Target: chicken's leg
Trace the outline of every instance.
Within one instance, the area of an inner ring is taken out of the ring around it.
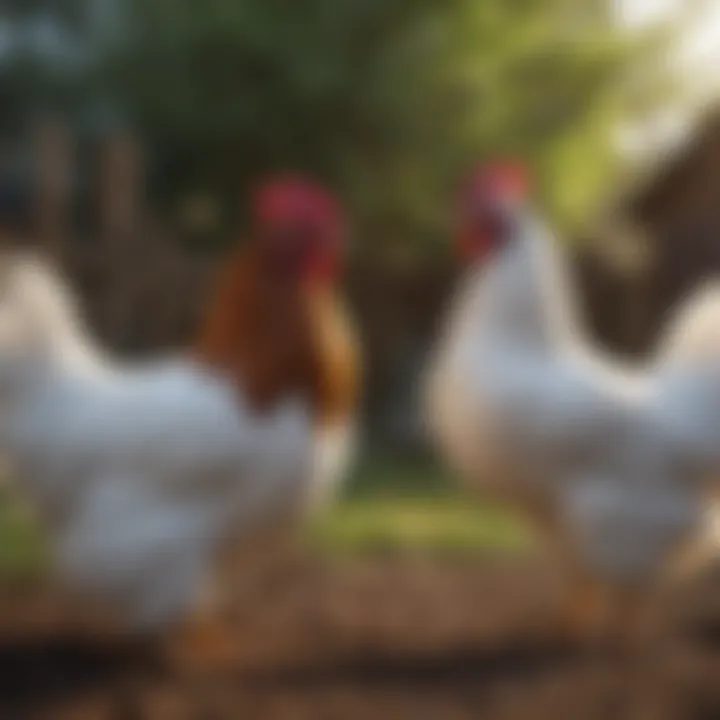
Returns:
[[[206,582],[196,605],[189,615],[167,635],[164,648],[170,664],[183,670],[196,671],[206,669],[214,669],[232,664],[239,656],[239,649],[236,642],[236,635],[230,631],[224,609],[226,594],[220,573],[215,572]]]
[[[236,648],[229,636],[227,628],[223,628],[220,619],[204,612],[198,612],[183,625],[170,640],[169,647],[169,655],[172,664],[186,670],[195,671],[205,669],[215,669],[219,666],[230,664],[236,657]]]
[[[573,568],[567,576],[568,583],[565,589],[565,595],[563,602],[561,620],[561,633],[563,638],[574,644],[594,643],[602,640],[607,636],[611,601],[611,593],[605,584],[598,579]]]
[[[563,585],[559,611],[557,631],[563,641],[567,641],[574,645],[578,643],[583,644],[600,640],[608,632],[608,619],[611,596],[610,590],[604,581],[589,570],[576,550],[576,544],[570,533],[566,532],[564,525],[553,508],[533,508],[532,518],[541,537],[545,542],[551,561],[558,569]]]
[[[586,577],[576,575],[572,580],[568,591],[565,615],[565,636],[575,641],[601,643],[608,648],[626,655],[632,655],[649,641],[657,625],[657,617],[654,606],[650,602],[651,594],[649,588],[643,585],[629,587],[599,578]]]
[[[232,665],[241,658],[241,649],[234,640],[236,636],[229,630],[245,612],[252,613],[263,605],[265,592],[275,576],[287,566],[294,546],[294,536],[290,528],[282,528],[275,532],[258,534],[252,541],[228,545],[218,559],[213,583],[208,588],[202,601],[195,612],[174,634],[170,643],[170,653],[173,663],[190,670]]]

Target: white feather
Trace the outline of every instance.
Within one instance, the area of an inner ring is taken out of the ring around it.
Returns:
[[[339,461],[318,467],[313,423],[304,400],[289,398],[265,416],[254,413],[231,383],[182,358],[136,366],[116,365],[91,344],[63,282],[47,265],[37,259],[25,258],[11,262],[0,282],[0,440],[10,454],[22,486],[34,500],[45,523],[61,577],[77,587],[95,593],[119,606],[133,622],[151,626],[176,619],[192,606],[213,569],[215,555],[225,541],[252,537],[254,531],[303,511],[317,493],[316,478],[323,487],[331,485],[330,475],[339,470]]]
[[[669,373],[669,357],[644,368],[627,368],[589,343],[575,315],[576,302],[560,248],[541,225],[526,215],[498,258],[469,277],[455,304],[428,378],[428,419],[442,450],[473,488],[524,503],[538,502],[554,507],[579,554],[588,565],[621,581],[644,579],[659,571],[702,521],[703,504],[696,471],[686,459],[696,457],[699,447],[720,439],[720,402],[712,406],[718,417],[712,428],[702,426],[713,413],[695,414],[692,422],[677,423],[678,413],[688,415],[695,393],[713,391],[720,401],[720,384],[710,388],[684,360],[681,372]],[[688,347],[688,339],[679,339],[667,345]],[[681,320],[682,333],[689,334],[687,320]],[[706,340],[707,328],[696,331]]]

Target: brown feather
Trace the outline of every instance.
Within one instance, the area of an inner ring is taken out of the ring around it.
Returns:
[[[341,420],[354,413],[358,401],[360,381],[360,356],[353,325],[339,297],[330,288],[317,288],[307,292],[304,299],[317,358],[320,365],[318,394],[317,398],[319,415],[326,424]]]
[[[224,267],[194,353],[199,361],[231,377],[257,410],[268,409],[283,398],[292,395],[302,395],[308,398],[318,419],[325,420],[352,411],[357,393],[357,368],[356,353],[347,321],[342,317],[332,292],[308,293],[298,282],[278,272],[259,247],[251,247],[235,255]]]

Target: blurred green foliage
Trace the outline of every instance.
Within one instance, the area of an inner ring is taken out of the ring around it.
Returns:
[[[521,157],[533,166],[557,215],[568,224],[589,210],[617,166],[611,141],[614,124],[623,110],[622,89],[629,65],[643,53],[640,44],[622,41],[610,22],[609,3],[592,0],[347,0],[203,0],[128,0],[127,31],[109,56],[102,80],[147,135],[159,154],[163,186],[168,193],[207,191],[236,204],[239,193],[265,172],[290,168],[314,172],[342,189],[363,226],[363,239],[371,250],[409,237],[434,243],[447,221],[447,206],[458,179],[480,158],[505,154]]]
[[[34,11],[49,6],[93,47],[94,56],[69,85],[53,65],[40,72],[26,61],[20,73],[0,79],[0,88],[16,106],[18,92],[63,104],[83,103],[99,117],[109,112],[135,123],[152,150],[153,188],[170,208],[200,197],[216,201],[227,226],[234,223],[239,200],[263,174],[288,168],[314,173],[340,190],[359,224],[358,233],[369,253],[378,253],[408,241],[431,248],[441,247],[457,182],[479,159],[506,154],[522,157],[533,169],[558,220],[569,226],[592,209],[618,168],[611,140],[617,121],[626,111],[629,69],[648,60],[646,43],[621,37],[611,20],[611,0],[202,0],[104,0],[91,6],[113,8],[112,22],[98,25],[99,11],[82,16],[80,0],[33,1]]]

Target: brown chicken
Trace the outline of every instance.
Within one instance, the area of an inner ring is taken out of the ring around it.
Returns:
[[[250,243],[230,258],[223,269],[196,348],[197,358],[233,377],[259,410],[266,408],[289,394],[298,393],[310,398],[316,420],[322,424],[344,420],[353,413],[357,399],[359,370],[357,347],[349,321],[333,285],[340,261],[342,227],[335,204],[319,190],[298,180],[286,180],[269,185],[259,194],[255,209],[255,221]]]
[[[308,504],[326,497],[345,471],[354,439],[354,418],[359,389],[360,364],[354,332],[336,288],[344,246],[344,224],[338,207],[330,196],[310,182],[295,178],[282,178],[262,188],[255,199],[250,240],[224,264],[193,354],[195,361],[224,377],[233,379],[239,395],[261,415],[271,411],[279,403],[293,396],[307,403],[315,429],[313,496]],[[270,555],[287,550],[287,535],[296,525],[278,518],[277,526],[267,528],[262,541],[230,546],[221,561],[223,576],[240,570],[246,580],[248,568],[267,565]],[[208,657],[225,657],[222,628],[218,628],[212,616],[190,625],[182,645],[195,661],[204,663]]]

